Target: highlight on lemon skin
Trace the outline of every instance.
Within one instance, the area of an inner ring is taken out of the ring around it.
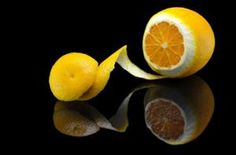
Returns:
[[[85,54],[79,53],[74,53],[69,53],[59,58],[53,66],[50,73],[49,80],[50,87],[52,92],[57,99],[64,101],[69,101],[78,100],[92,85],[96,77],[97,67],[98,69],[98,64],[96,60],[89,56]]]
[[[150,88],[146,93],[144,101],[145,113],[145,121],[147,126],[154,135],[161,140],[169,144],[174,145],[178,145],[187,143],[197,138],[204,131],[208,124],[212,116],[214,109],[214,97],[212,92],[209,86],[201,79],[197,77],[190,77],[192,78],[183,79],[174,83],[164,83],[158,84],[154,87]]]

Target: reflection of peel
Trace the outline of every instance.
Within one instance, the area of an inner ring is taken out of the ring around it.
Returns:
[[[129,101],[134,92],[135,92],[141,89],[153,87],[155,85],[153,84],[147,83],[149,84],[142,85],[136,88],[132,91],[129,94],[123,101],[117,111],[109,120],[93,107],[86,103],[82,101],[78,101],[68,102],[57,101],[56,106],[55,104],[53,119],[56,129],[63,133],[67,135],[79,137],[87,136],[96,133],[101,128],[103,128],[113,130],[119,132],[125,132],[127,128],[129,123],[128,120],[128,107]]]
[[[134,92],[135,92],[141,89],[153,87],[155,85],[150,83],[148,84],[142,85],[136,88],[128,94],[128,95],[123,101],[117,111],[109,120],[93,107],[86,103],[82,101],[65,102],[61,101],[57,101],[56,106],[55,104],[53,119],[56,129],[63,133],[67,135],[79,137],[87,136],[96,133],[101,128],[103,128],[113,130],[119,132],[125,132],[127,128],[129,123],[128,120],[128,107],[129,101]]]
[[[205,82],[199,78],[194,77],[192,78],[185,79],[175,83],[170,84],[157,84],[156,87],[150,88],[146,93],[144,102],[145,106],[145,121],[147,126],[152,132],[155,136],[169,144],[175,145],[182,144],[192,141],[196,138],[203,132],[211,118],[214,108],[214,98],[211,90]]]
[[[54,124],[57,130],[64,134],[72,136],[81,137],[90,135],[95,133],[99,131],[100,128],[104,128],[120,132],[125,132],[126,128],[128,127],[128,123],[127,112],[128,105],[127,103],[121,104],[116,114],[109,120],[93,107],[88,104],[84,102],[69,102],[71,103],[59,101],[55,105],[53,118]]]
[[[121,105],[114,116],[112,116],[110,120],[114,127],[115,127],[121,131],[125,131],[128,126],[128,121],[127,116],[128,110],[128,106],[130,99],[135,92],[142,89],[149,88],[154,86],[154,84],[150,83],[148,83],[144,85],[141,85],[138,87],[132,90],[126,97],[121,104]],[[118,121],[118,120],[122,120],[123,121]],[[120,128],[121,127],[123,128]]]

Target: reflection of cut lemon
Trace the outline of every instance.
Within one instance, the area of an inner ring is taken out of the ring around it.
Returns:
[[[210,26],[206,20],[202,16],[195,12],[191,10],[184,8],[180,8],[176,7],[166,9],[154,15],[149,21],[147,25],[144,33],[143,42],[143,50],[144,56],[150,67],[155,71],[163,75],[170,77],[182,77],[190,75],[196,72],[202,68],[209,60],[213,52],[215,43],[214,35],[212,30]]]
[[[156,137],[165,142],[169,144],[174,145],[184,144],[189,142],[195,139],[204,131],[208,124],[211,119],[214,109],[214,97],[212,92],[210,88],[206,82],[201,79],[197,77],[192,77],[181,80],[174,83],[162,83],[156,84],[156,86],[147,90],[144,101],[145,109],[145,121],[147,126]]]

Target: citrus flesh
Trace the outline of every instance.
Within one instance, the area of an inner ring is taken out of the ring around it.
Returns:
[[[170,67],[175,65],[180,62],[181,57],[183,56],[184,50],[183,37],[180,33],[177,27],[166,22],[161,22],[157,24],[155,24],[150,28],[150,32],[147,35],[145,39],[145,48],[144,46],[147,55],[152,63],[157,65],[161,67]]]
[[[205,130],[211,118],[214,111],[214,97],[212,91],[206,82],[195,76],[191,76],[193,77],[178,80],[178,81],[170,83],[160,82],[155,86],[148,89],[145,95],[144,101],[145,113],[145,122],[148,128],[155,136],[167,144],[176,145],[184,144],[194,140]]]
[[[146,108],[146,121],[148,125],[149,125],[153,133],[160,137],[161,138],[167,140],[176,140],[182,135],[184,131],[185,121],[184,117],[181,111],[177,105],[170,101],[165,99],[159,99],[149,104]]]

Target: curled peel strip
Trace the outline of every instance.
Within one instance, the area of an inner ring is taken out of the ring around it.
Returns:
[[[121,67],[132,75],[136,77],[145,79],[150,80],[160,79],[167,78],[164,76],[155,74],[151,74],[144,71],[134,64],[129,58],[127,54],[127,46],[125,45],[119,49],[102,62],[98,67],[97,74],[95,81],[91,87],[89,89],[80,99],[81,100],[86,100],[90,99],[94,97],[103,90],[107,83],[109,79],[111,71],[113,71],[115,63],[117,62]]]
[[[117,62],[123,69],[127,71],[131,74],[136,77],[145,79],[150,80],[161,79],[166,78],[165,76],[153,74],[148,73],[144,71],[137,66],[132,62],[131,61],[128,56],[127,53],[127,49],[126,51],[127,46],[123,46],[120,50],[121,50],[119,54],[119,56]]]

